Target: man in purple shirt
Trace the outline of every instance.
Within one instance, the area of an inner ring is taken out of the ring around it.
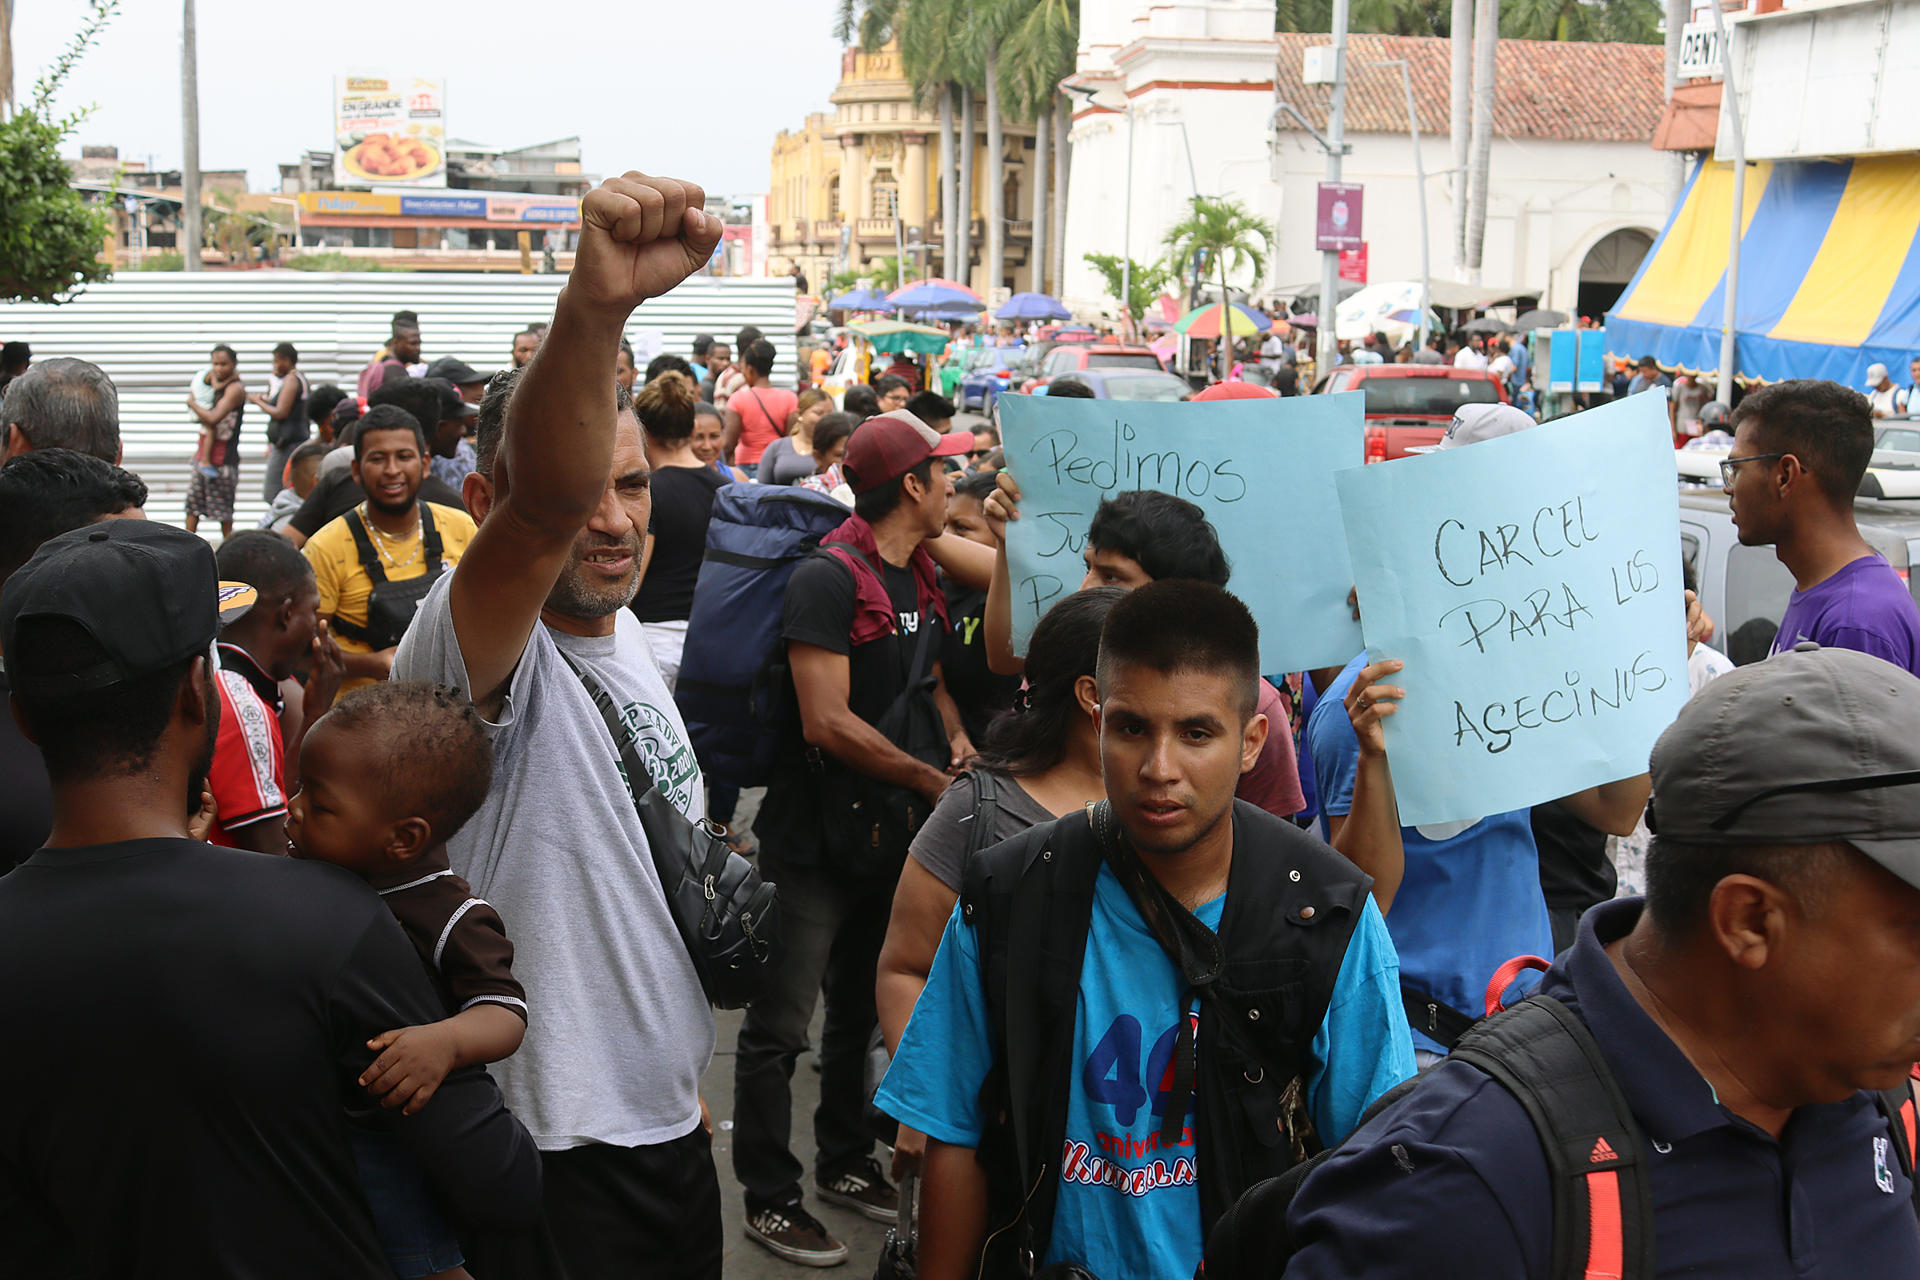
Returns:
[[[1733,520],[1743,545],[1775,547],[1777,557],[1795,576],[1796,586],[1780,625],[1773,652],[1784,652],[1801,640],[1866,652],[1920,675],[1920,613],[1907,585],[1860,534],[1854,518],[1853,499],[1873,452],[1873,425],[1868,399],[1847,387],[1825,380],[1791,380],[1749,392],[1734,412],[1735,444],[1721,467]]]

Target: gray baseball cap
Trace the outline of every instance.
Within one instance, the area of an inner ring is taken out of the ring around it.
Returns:
[[[1651,762],[1653,800],[1647,816],[1655,835],[1700,845],[1808,845],[1845,841],[1915,888],[1920,884],[1920,677],[1874,656],[1802,641],[1791,650],[1717,678],[1688,702],[1654,747]]]

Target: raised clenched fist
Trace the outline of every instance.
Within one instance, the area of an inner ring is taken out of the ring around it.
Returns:
[[[665,294],[708,261],[723,232],[720,221],[704,212],[705,193],[699,185],[632,172],[608,180],[587,194],[582,203],[582,227],[567,293],[580,305],[624,315],[645,300]]]

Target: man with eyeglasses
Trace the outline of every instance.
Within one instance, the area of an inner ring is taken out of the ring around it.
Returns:
[[[1867,397],[1839,384],[1822,380],[1791,380],[1751,391],[1734,411],[1735,445],[1721,467],[1727,498],[1741,544],[1770,547],[1797,580],[1772,648],[1778,654],[1807,639],[1826,647],[1860,650],[1920,675],[1920,613],[1906,583],[1858,532],[1853,501],[1873,451],[1873,420]]]
[[[1589,1029],[1636,1125],[1632,1150],[1595,1149],[1592,1160],[1644,1171],[1647,1197],[1612,1226],[1615,1245],[1651,1226],[1650,1258],[1632,1248],[1604,1274],[1726,1277],[1920,1274],[1911,1161],[1911,1073],[1920,1045],[1920,740],[1913,734],[1920,680],[1878,658],[1808,643],[1717,679],[1685,706],[1653,750],[1647,897],[1597,905],[1539,986]],[[1558,1196],[1536,1129],[1518,1101],[1475,1064],[1450,1059],[1359,1131],[1304,1182],[1286,1212],[1287,1280],[1358,1276],[1379,1280],[1433,1276],[1436,1259],[1470,1258],[1475,1277],[1536,1277],[1562,1273],[1552,1259]],[[1605,1233],[1597,1205],[1590,1237]]]

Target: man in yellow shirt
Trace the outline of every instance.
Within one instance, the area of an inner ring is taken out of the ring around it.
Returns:
[[[321,617],[327,617],[347,664],[341,693],[387,678],[396,645],[432,582],[459,561],[477,527],[461,509],[419,501],[418,494],[427,470],[427,440],[417,418],[395,405],[376,405],[361,418],[354,441],[353,477],[367,495],[364,503],[319,529],[303,548],[314,569]]]

